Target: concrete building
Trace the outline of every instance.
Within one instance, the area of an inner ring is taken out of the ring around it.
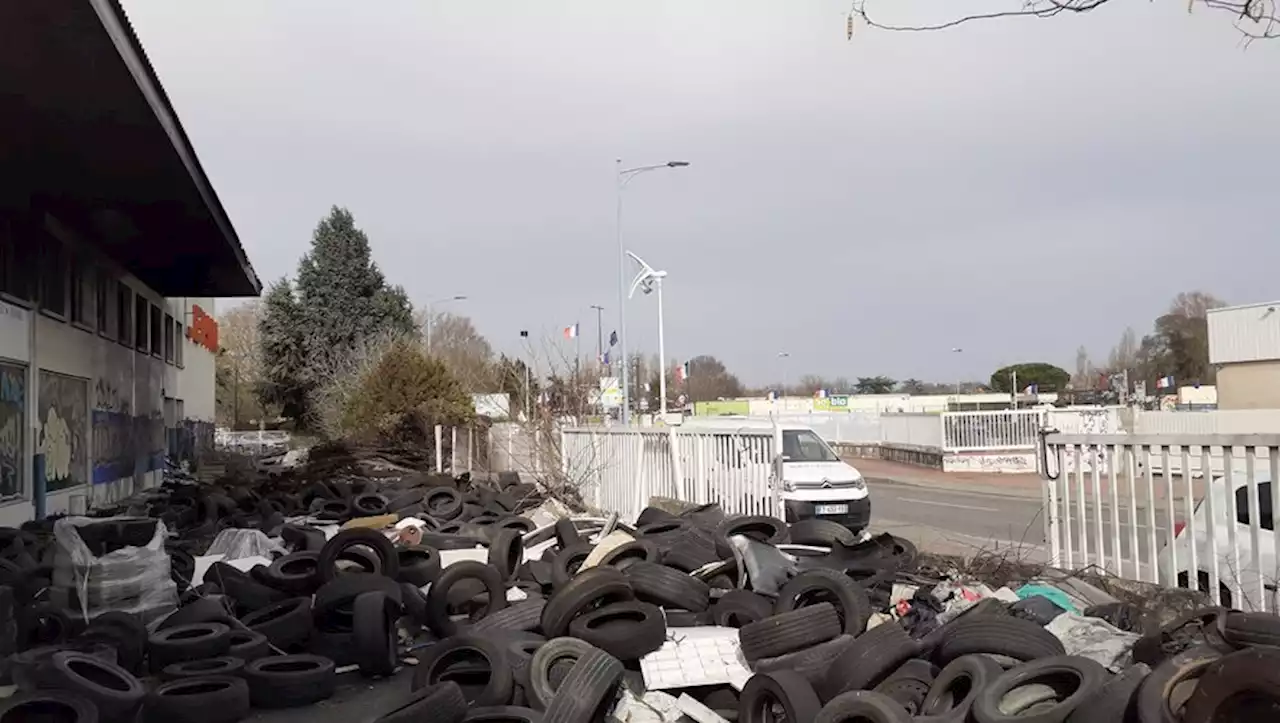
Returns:
[[[0,407],[0,526],[15,526],[35,516],[83,509],[158,483],[166,454],[193,461],[212,440],[217,336],[212,297],[257,295],[261,288],[236,235],[122,9],[116,0],[44,0],[0,4],[0,25],[9,31],[0,47],[0,71],[8,84],[0,120]]]
[[[1216,368],[1217,405],[1219,409],[1280,409],[1280,301],[1216,309],[1208,311],[1209,360]]]

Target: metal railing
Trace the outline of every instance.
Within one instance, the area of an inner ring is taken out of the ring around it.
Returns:
[[[669,497],[698,504],[718,503],[730,514],[780,514],[780,506],[772,485],[775,436],[769,430],[740,430],[736,431],[664,429],[574,428],[561,430],[561,470],[567,482],[576,486],[588,506],[634,519],[653,496]]]
[[[1030,450],[1037,446],[1040,430],[1044,420],[1044,413],[1039,410],[1006,410],[1000,411],[949,412],[942,415],[942,450],[949,452],[980,451]]]
[[[1067,569],[1093,567],[1108,574],[1159,584],[1205,591],[1215,603],[1247,610],[1277,611],[1276,585],[1280,572],[1280,550],[1274,530],[1273,510],[1280,508],[1280,469],[1280,434],[1254,435],[1069,435],[1053,433],[1044,437],[1045,536],[1049,544],[1049,564]],[[1105,465],[1083,463],[1091,455],[1111,460]],[[1179,472],[1211,469],[1209,475]]]

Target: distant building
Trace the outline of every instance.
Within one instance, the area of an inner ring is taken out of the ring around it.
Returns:
[[[1280,409],[1280,301],[1216,309],[1208,311],[1209,360],[1217,369],[1217,404],[1219,409]]]

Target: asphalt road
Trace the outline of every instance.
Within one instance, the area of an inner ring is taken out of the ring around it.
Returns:
[[[908,538],[924,549],[945,554],[972,554],[979,551],[1015,548],[1018,555],[1028,560],[1047,561],[1049,555],[1041,500],[1021,495],[951,490],[942,487],[905,484],[884,479],[868,478],[872,501],[872,532],[885,531]],[[1132,558],[1128,506],[1119,507],[1120,516],[1121,558],[1131,566]],[[1138,537],[1138,558],[1145,563],[1152,559],[1145,510],[1139,510]],[[1168,537],[1167,522],[1162,508],[1157,514],[1157,555]],[[1102,508],[1104,531],[1109,541],[1112,530],[1110,505],[1104,504]],[[1072,546],[1079,557],[1080,529],[1074,524],[1071,531]],[[1093,507],[1086,506],[1089,529],[1093,528]],[[1175,521],[1183,520],[1182,509],[1176,509]],[[1072,520],[1078,519],[1077,508],[1072,504]],[[1107,557],[1115,555],[1108,542]],[[1090,559],[1096,562],[1096,550],[1091,550]]]

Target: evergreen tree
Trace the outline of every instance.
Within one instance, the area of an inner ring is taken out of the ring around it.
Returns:
[[[307,355],[302,330],[302,310],[287,279],[281,279],[270,287],[265,295],[262,314],[259,321],[259,337],[261,346],[262,378],[258,394],[264,405],[280,405],[282,415],[295,420],[302,420],[306,414],[308,386],[305,381]]]
[[[335,206],[318,225],[313,235],[312,248],[300,261],[297,277],[298,300],[301,307],[302,333],[308,355],[308,369],[322,368],[327,360],[351,350],[357,340],[388,330],[411,332],[415,330],[411,306],[403,289],[397,286],[389,287],[383,275],[371,258],[369,241],[365,233],[358,228],[350,211]]]

